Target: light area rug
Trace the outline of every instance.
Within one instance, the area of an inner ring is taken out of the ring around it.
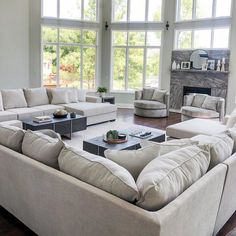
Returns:
[[[117,121],[112,122],[108,122],[96,125],[90,126],[86,130],[78,132],[72,134],[72,139],[70,140],[66,139],[62,140],[69,145],[75,148],[79,149],[83,149],[83,140],[86,140],[100,136],[106,133],[110,130],[124,130],[128,128],[137,129],[142,129],[144,126],[137,125],[117,120]],[[154,131],[155,129],[149,127],[145,127],[146,129],[151,131],[152,130]]]

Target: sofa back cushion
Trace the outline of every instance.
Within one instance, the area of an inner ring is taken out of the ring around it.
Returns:
[[[69,99],[68,92],[66,89],[62,89],[58,88],[59,89],[52,89],[51,92],[52,97],[51,104],[57,105],[58,104],[67,104],[69,103]]]
[[[202,105],[202,108],[211,110],[216,111],[217,111],[217,106],[219,99],[220,98],[215,97],[207,96]]]
[[[160,209],[176,198],[178,196],[206,173],[210,162],[210,156],[209,152],[197,146],[193,145],[167,154],[159,157],[150,162],[143,170],[140,174],[136,183],[140,194],[140,198],[137,205],[147,210],[152,211],[156,211]]]
[[[0,90],[0,111],[3,111],[4,110],[3,106],[2,95]]]
[[[44,164],[54,168],[58,169],[58,158],[59,154],[64,146],[64,144],[61,140],[56,138],[52,138],[46,135],[39,132],[35,132],[28,130],[27,130],[24,137],[22,145],[22,153],[27,156]]]
[[[77,89],[75,88],[67,88],[68,96],[69,103],[77,103],[78,101],[78,96]]]
[[[87,92],[85,90],[79,89],[77,90],[78,100],[80,102],[86,102],[86,96]]]
[[[138,192],[137,187],[133,178],[129,172],[122,167],[111,161],[105,158],[91,154],[81,150],[76,150],[70,147],[65,147],[61,152],[58,159],[59,163],[60,170],[78,179],[119,197],[125,200],[132,202],[138,199]]]
[[[13,126],[4,125],[0,125],[0,144],[13,150],[20,153],[22,152],[22,144],[25,133],[23,130],[17,127]]]
[[[234,109],[232,113],[230,115],[228,119],[226,124],[227,128],[233,128],[236,123],[236,109]]]
[[[157,101],[161,103],[164,103],[165,99],[165,94],[166,96],[167,91],[163,90],[155,89],[153,93],[152,100]]]
[[[211,169],[212,168],[218,164],[223,162],[232,155],[233,148],[234,144],[234,141],[226,134],[221,134],[213,136],[203,135],[198,135],[192,138],[192,140],[200,142],[199,143],[199,145],[208,145],[210,148],[211,159],[209,168]]]
[[[110,160],[122,166],[130,172],[136,181],[140,173],[147,164],[154,159],[159,156],[159,151],[160,147],[156,145],[157,146],[149,146],[135,150],[123,150],[119,151],[115,150],[106,150],[105,153],[105,157]]]
[[[25,97],[28,105],[28,107],[32,107],[36,106],[45,105],[49,104],[49,99],[45,88],[28,88],[24,90]]]
[[[155,89],[153,88],[144,88],[143,91],[142,99],[145,100],[152,100],[153,94]]]
[[[194,97],[193,101],[191,106],[196,107],[197,107],[201,108],[203,103],[204,103],[205,100],[207,96],[202,94],[196,94]]]
[[[2,90],[2,96],[4,109],[24,108],[27,107],[27,103],[25,98],[24,93],[22,89],[12,89],[10,90]]]

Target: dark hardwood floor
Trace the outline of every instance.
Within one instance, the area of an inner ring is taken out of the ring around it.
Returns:
[[[133,110],[131,109],[119,109],[118,112],[118,119],[125,122],[130,123],[147,126],[150,127],[165,130],[167,126],[180,122],[180,115],[176,113],[170,113],[170,116],[167,118],[156,119],[144,118],[136,116],[133,115]],[[1,207],[0,208],[0,236],[30,236],[36,235],[31,231],[13,216]],[[229,232],[235,227],[236,227],[236,212],[222,229],[217,236],[224,236]]]

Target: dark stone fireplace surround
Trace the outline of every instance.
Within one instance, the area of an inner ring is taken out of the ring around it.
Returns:
[[[183,101],[183,96],[188,93],[199,93],[208,94],[213,96],[222,97],[226,99],[227,95],[228,85],[228,78],[229,74],[228,72],[224,72],[193,70],[171,70],[170,89],[170,108],[177,111],[181,109]],[[208,50],[209,59],[220,60],[224,57],[226,60],[226,66],[225,64],[226,71],[228,71],[229,65],[230,50]],[[179,51],[172,51],[172,62],[175,61],[178,63],[181,63],[181,61],[189,61],[190,56],[193,50],[189,50]]]

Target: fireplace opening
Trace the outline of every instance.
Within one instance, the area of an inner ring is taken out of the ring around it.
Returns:
[[[200,94],[204,94],[211,95],[211,88],[199,87],[192,87],[184,86],[183,89],[183,96],[191,94],[199,93]]]

